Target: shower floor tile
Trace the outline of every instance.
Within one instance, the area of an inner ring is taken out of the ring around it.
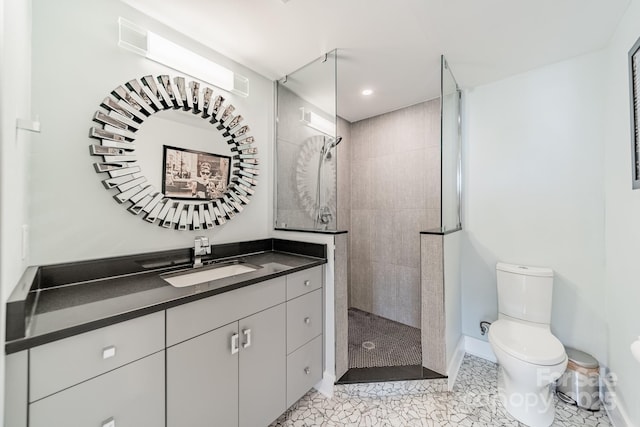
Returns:
[[[354,308],[348,308],[348,338],[349,368],[366,368],[398,366],[422,365],[421,344],[421,338],[420,329],[391,320]]]
[[[397,426],[401,427],[426,426],[432,427],[441,426],[493,427],[504,426],[525,427],[508,414],[498,399],[496,382],[497,378],[497,364],[470,355],[466,355],[452,392],[422,392],[407,388],[406,394],[386,393],[384,383],[379,387],[364,385],[373,390],[379,390],[379,394],[345,392],[351,385],[336,385],[333,398],[327,398],[313,390],[307,394],[271,425],[271,427],[290,426],[300,427],[313,426]],[[555,399],[556,415],[553,426],[564,427],[584,426],[599,427],[612,426],[605,411],[592,412],[572,406]],[[444,380],[431,380],[439,383]]]

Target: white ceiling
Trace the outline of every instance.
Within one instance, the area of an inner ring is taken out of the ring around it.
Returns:
[[[334,48],[343,48],[338,61],[338,114],[350,121],[355,121],[436,97],[439,93],[439,55],[445,55],[460,85],[469,88],[604,47],[615,29],[630,0],[292,0],[285,2],[277,0],[122,0],[132,6],[230,58],[274,80],[297,69]],[[365,86],[376,90],[370,98],[363,98],[359,93]]]

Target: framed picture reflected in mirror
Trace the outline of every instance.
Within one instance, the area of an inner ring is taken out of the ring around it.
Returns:
[[[632,189],[640,189],[640,98],[640,42],[640,37],[629,52],[630,93],[631,125],[631,138],[632,160]]]
[[[231,164],[231,157],[216,154],[163,145],[163,178],[162,191],[166,196],[177,199],[200,200],[214,200],[222,197],[228,189]]]

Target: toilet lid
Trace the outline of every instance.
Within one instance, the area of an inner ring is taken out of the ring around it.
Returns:
[[[533,364],[550,366],[560,363],[566,359],[566,355],[563,344],[547,329],[528,325],[512,321],[501,319],[491,324],[489,335],[490,342],[498,347],[505,352],[516,358]]]

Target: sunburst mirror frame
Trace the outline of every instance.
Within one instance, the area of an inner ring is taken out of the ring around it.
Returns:
[[[248,204],[257,182],[259,160],[253,137],[248,135],[249,129],[247,125],[239,126],[243,119],[241,115],[234,116],[235,107],[230,104],[224,105],[225,99],[211,88],[196,81],[188,81],[180,75],[172,79],[169,75],[148,75],[139,79],[133,79],[115,89],[102,101],[92,120],[101,125],[90,127],[90,137],[100,140],[100,144],[90,145],[90,155],[102,157],[102,161],[94,163],[96,173],[109,175],[102,182],[107,190],[115,189],[119,192],[113,196],[118,203],[128,206],[128,211],[150,223],[158,223],[162,228],[182,230],[195,230],[210,229],[224,224],[243,210],[243,206]],[[233,152],[231,180],[225,193],[220,198],[204,201],[189,201],[172,199],[148,184],[137,162],[134,143],[137,132],[147,118],[160,111],[179,110],[189,111],[212,124],[218,130]]]

